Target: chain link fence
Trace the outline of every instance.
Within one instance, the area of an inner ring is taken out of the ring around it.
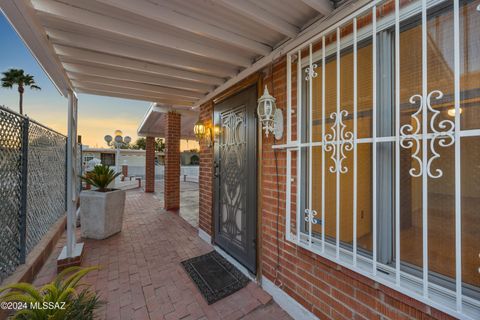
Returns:
[[[0,273],[0,282],[11,274],[20,264],[24,263],[27,255],[35,247],[56,221],[65,214],[66,206],[66,136],[65,136],[7,108],[0,106]]]

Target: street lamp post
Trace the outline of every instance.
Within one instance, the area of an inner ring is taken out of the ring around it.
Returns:
[[[120,172],[119,157],[120,159],[120,148],[125,145],[127,145],[131,142],[131,138],[128,136],[122,137],[123,134],[121,130],[116,130],[114,134],[114,138],[111,137],[113,136],[107,135],[103,138],[107,143],[108,146],[114,146],[116,151],[115,162],[115,169],[117,173]]]

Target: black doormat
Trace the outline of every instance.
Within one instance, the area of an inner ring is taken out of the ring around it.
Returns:
[[[184,268],[196,285],[208,304],[211,304],[239,290],[247,285],[250,280],[218,253],[213,251],[204,255],[192,258],[181,262]]]

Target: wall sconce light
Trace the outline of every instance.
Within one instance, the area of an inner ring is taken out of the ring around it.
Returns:
[[[199,120],[198,120],[194,126],[194,133],[196,137],[199,142],[205,142],[209,148],[212,147],[213,143],[213,138],[212,129],[206,126],[203,121]]]
[[[273,133],[276,139],[279,140],[283,137],[283,115],[281,110],[276,108],[276,99],[272,96],[269,93],[267,86],[265,86],[264,93],[258,100],[257,114],[262,125],[262,129],[265,131],[265,135],[268,139],[269,133]]]

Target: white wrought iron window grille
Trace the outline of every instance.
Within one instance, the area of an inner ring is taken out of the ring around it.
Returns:
[[[285,149],[287,154],[286,207],[286,236],[287,240],[456,317],[477,320],[480,316],[480,279],[477,272],[480,237],[477,231],[480,223],[474,209],[480,202],[476,180],[480,177],[480,57],[472,53],[480,48],[480,39],[474,30],[480,28],[480,14],[475,10],[480,1],[452,1],[428,0],[405,2],[390,0],[370,3],[287,54],[287,143],[273,148]]]

